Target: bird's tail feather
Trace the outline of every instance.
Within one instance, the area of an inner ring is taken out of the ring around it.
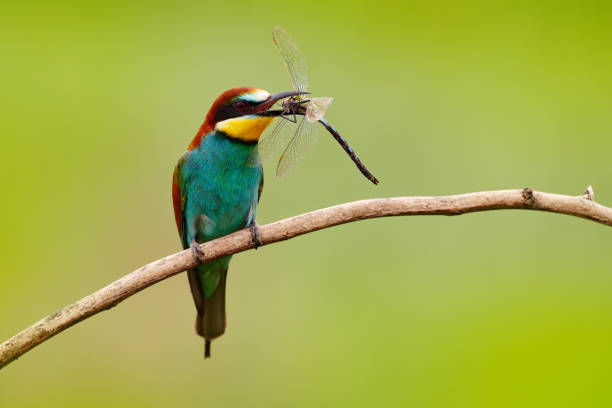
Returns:
[[[205,341],[205,345],[204,358],[210,357],[211,347],[211,341],[224,333],[226,326],[225,296],[227,269],[220,271],[221,275],[217,286],[213,292],[209,297],[205,298],[202,289],[201,280],[198,272],[194,270],[189,272],[189,279],[197,309],[197,315],[195,323],[195,329],[198,335],[204,337]]]
[[[205,345],[204,358],[209,358],[210,356],[211,340],[205,339]]]

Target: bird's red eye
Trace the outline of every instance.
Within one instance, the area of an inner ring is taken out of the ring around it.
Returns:
[[[239,110],[244,110],[246,107],[247,106],[245,102],[243,101],[237,101],[235,104],[236,108]]]

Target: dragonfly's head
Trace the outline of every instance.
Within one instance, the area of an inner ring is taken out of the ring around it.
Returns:
[[[272,121],[275,115],[268,112],[275,103],[285,98],[301,94],[303,92],[291,91],[271,94],[261,89],[249,87],[232,88],[220,95],[215,101],[209,111],[204,122],[190,148],[196,147],[200,142],[202,137],[215,130],[222,132],[232,138],[251,143],[257,142],[265,129]]]

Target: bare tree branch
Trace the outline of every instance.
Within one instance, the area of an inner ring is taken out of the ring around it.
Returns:
[[[595,203],[593,190],[590,185],[584,194],[575,197],[539,192],[530,189],[489,191],[450,196],[428,197],[401,197],[365,200],[347,203],[295,216],[260,227],[262,242],[266,245],[325,228],[358,220],[381,217],[407,215],[458,215],[470,212],[504,209],[527,209],[554,212],[586,218],[612,227],[612,209]],[[110,308],[147,287],[198,264],[191,250],[185,250],[153,262],[138,269],[105,287],[46,317],[27,328],[0,345],[0,369],[29,350],[71,326],[93,315]],[[200,245],[206,261],[254,248],[250,232],[246,229]]]

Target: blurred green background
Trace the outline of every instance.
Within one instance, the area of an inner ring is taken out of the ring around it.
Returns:
[[[280,181],[273,177],[274,163],[265,164],[268,175],[259,213],[260,224],[318,208],[357,199],[404,195],[438,195],[526,186],[576,196],[592,183],[597,201],[611,206],[612,15],[609,2],[457,2],[449,1],[359,2],[191,2],[15,3],[3,6],[0,28],[2,39],[0,134],[2,138],[0,225],[0,340],[4,340],[35,321],[144,264],[180,249],[171,209],[170,180],[175,161],[189,143],[218,93],[235,86],[252,85],[273,92],[289,89],[289,82],[271,39],[271,29],[278,23],[292,35],[308,62],[313,93],[336,97],[326,117],[339,129],[382,183],[377,188],[364,179],[329,135],[324,135],[292,173]],[[202,341],[193,332],[194,309],[185,276],[171,278],[72,328],[30,352],[0,372],[0,407],[119,407],[456,406],[475,407],[610,406],[612,402],[612,229],[591,222],[562,215],[521,211],[498,211],[453,217],[415,217],[372,220],[341,226],[235,256],[229,271],[227,334],[214,343],[212,360],[202,361]]]

